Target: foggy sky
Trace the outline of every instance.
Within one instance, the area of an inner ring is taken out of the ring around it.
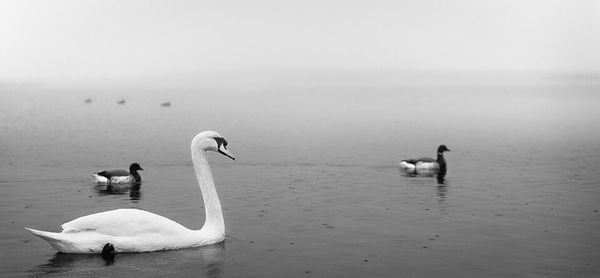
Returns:
[[[145,0],[133,1],[57,1],[1,0],[0,5],[0,81],[21,80],[119,78],[184,74],[197,71],[230,70],[328,69],[477,71],[482,70],[588,72],[600,72],[600,1],[469,1],[465,0],[445,1],[302,0],[170,1]]]

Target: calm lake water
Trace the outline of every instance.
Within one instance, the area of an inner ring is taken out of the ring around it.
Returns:
[[[0,85],[0,276],[99,277],[301,277],[598,277],[600,271],[600,85],[577,79],[564,83],[433,86],[256,86],[251,89],[155,89],[63,87]],[[210,152],[209,158],[224,211],[227,237],[223,244],[184,250],[135,254],[117,254],[113,263],[95,255],[58,254],[44,241],[23,230],[23,226],[58,232],[61,224],[80,216],[117,208],[137,208],[155,212],[191,228],[200,228],[204,220],[203,204],[191,164],[189,141],[196,133],[214,129],[226,138],[237,161]],[[90,181],[89,174],[100,169],[126,168],[134,160],[142,165],[143,186],[140,192],[125,191],[109,194]],[[416,156],[434,156],[438,144],[445,144],[453,151],[446,154],[449,170],[442,185],[433,177],[410,177],[399,172],[399,160]],[[127,104],[117,105],[118,99],[125,99]],[[159,106],[169,100],[171,107]]]

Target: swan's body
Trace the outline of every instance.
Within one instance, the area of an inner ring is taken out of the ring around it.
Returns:
[[[408,172],[412,172],[433,173],[441,170],[445,171],[447,166],[445,159],[442,152],[451,151],[444,145],[439,145],[437,152],[437,159],[429,158],[417,158],[402,160],[400,163],[400,167],[404,170]]]
[[[221,205],[216,191],[207,159],[207,150],[217,151],[233,159],[231,154],[226,148],[228,142],[215,132],[208,131],[197,134],[192,141],[192,156],[194,167],[203,198],[206,216],[206,220],[201,230],[191,230],[167,218],[146,211],[134,209],[120,209],[97,213],[78,218],[62,225],[62,232],[58,233],[48,232],[25,228],[34,234],[46,240],[54,248],[60,252],[71,253],[100,253],[107,243],[111,244],[116,252],[142,252],[177,249],[213,244],[224,240],[225,230]]]
[[[106,243],[112,244],[117,252],[142,252],[185,248],[211,244],[222,241],[224,235],[214,231],[202,230],[197,231],[189,229],[169,219],[147,211],[135,209],[117,209],[84,216],[63,224],[61,233],[46,232],[25,228],[31,232],[47,241],[52,247],[60,252],[69,253],[100,253]]]

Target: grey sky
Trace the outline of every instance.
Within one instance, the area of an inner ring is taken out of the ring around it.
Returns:
[[[238,69],[247,70],[296,69],[497,70],[583,72],[600,71],[600,1],[482,1],[478,0],[432,1],[364,1],[302,0],[164,1],[150,0],[128,1],[58,1],[0,0],[0,81],[63,78],[97,78],[132,77],[180,74],[198,71]]]

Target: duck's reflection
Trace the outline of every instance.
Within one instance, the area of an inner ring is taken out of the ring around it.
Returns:
[[[132,201],[136,201],[140,200],[142,195],[141,192],[141,185],[133,185],[130,190],[129,193],[130,198]]]
[[[142,198],[141,183],[136,183],[138,184],[133,184],[125,186],[117,186],[107,187],[104,185],[98,185],[94,187],[94,190],[98,196],[122,195],[129,193],[129,196],[132,201],[138,201]]]
[[[413,169],[406,169],[400,168],[400,171],[401,175],[408,177],[436,177],[439,184],[443,184],[445,182],[446,170],[428,169],[417,170]]]
[[[164,277],[180,275],[215,277],[224,277],[225,242],[217,244],[195,248],[178,250],[141,253],[120,253],[103,256],[99,254],[77,254],[57,253],[45,264],[39,265],[31,270],[34,276],[42,274],[59,274],[63,276],[109,276],[113,274],[122,276],[124,272],[143,276]]]
[[[436,193],[438,197],[438,201],[439,203],[443,203],[445,201],[448,191],[447,186],[445,185],[440,185],[436,187]]]
[[[114,195],[124,195],[131,189],[128,187],[117,187],[107,188],[107,187],[103,185],[98,185],[100,186],[95,186],[95,188],[94,189],[99,196]]]
[[[438,183],[438,184],[443,185],[446,183],[445,178],[447,171],[448,170],[444,169],[439,171],[438,170],[436,178]]]
[[[436,191],[437,199],[438,203],[442,204],[444,203],[448,193],[447,181],[446,179],[447,169],[433,170],[429,169],[421,170],[417,171],[413,169],[412,170],[402,169],[401,167],[400,172],[402,176],[414,178],[421,177],[428,177],[430,178],[435,177],[437,182]]]
[[[436,177],[438,184],[445,184],[445,178],[447,173],[447,169],[424,169],[420,170],[412,169],[400,168],[400,171],[401,175],[408,177]]]

